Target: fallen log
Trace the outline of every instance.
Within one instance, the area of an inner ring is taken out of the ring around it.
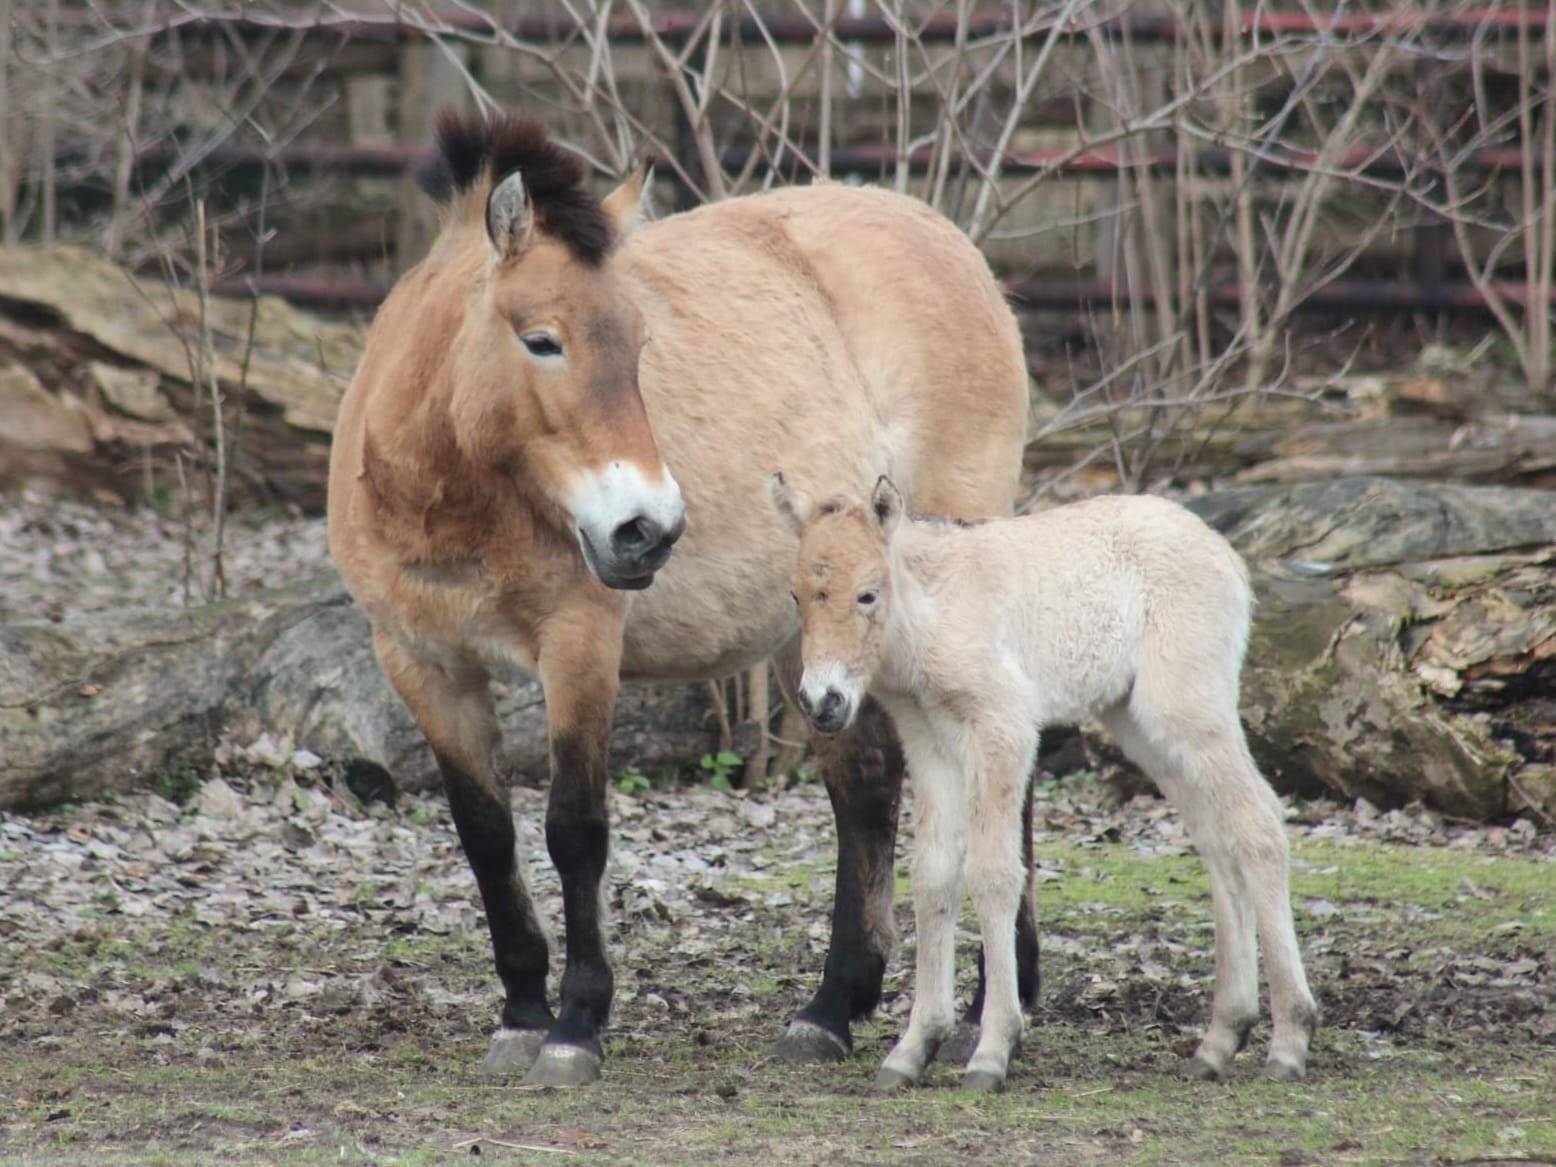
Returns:
[[[1236,489],[1196,498],[1191,506],[1230,537],[1249,560],[1259,604],[1244,686],[1243,711],[1257,758],[1274,784],[1284,792],[1401,804],[1417,799],[1449,814],[1483,821],[1522,811],[1556,814],[1556,512],[1547,492],[1350,479],[1326,483]],[[366,621],[330,574],[304,585],[182,612],[96,617],[62,625],[0,626],[0,806],[35,805],[143,784],[168,768],[209,765],[220,740],[246,742],[264,731],[338,762],[367,761],[414,786],[436,781],[421,737],[379,673],[369,647]],[[703,686],[628,686],[617,711],[612,765],[685,768],[716,745],[716,729]],[[517,678],[500,693],[499,709],[513,769],[520,781],[543,781],[547,755],[542,695],[534,682]]]
[[[208,385],[221,386],[233,499],[286,503],[314,513],[323,507],[330,432],[340,396],[357,362],[364,329],[300,312],[273,295],[250,300],[205,297],[154,278],[138,278],[110,261],[78,247],[0,247],[0,491],[31,483],[55,484],[79,493],[103,491],[125,499],[147,498],[177,487],[179,459],[198,458],[213,424]],[[208,389],[202,397],[193,387],[197,368]]]
[[[147,786],[158,773],[209,767],[222,740],[245,744],[264,732],[340,764],[367,762],[384,768],[401,784],[421,788],[437,781],[432,758],[415,726],[385,681],[370,649],[368,624],[332,572],[305,583],[268,592],[262,598],[223,602],[176,612],[119,613],[82,618],[67,625],[40,624],[0,626],[0,807],[29,807]],[[701,685],[625,686],[616,713],[611,755],[616,766],[637,765],[645,771],[695,760],[716,746],[717,736]],[[518,781],[539,783],[548,771],[544,702],[537,682],[517,677],[498,687],[498,710],[512,771]]]
[[[1526,811],[1548,820],[1556,813],[1556,508],[1547,492],[1354,478],[1295,486],[1256,487],[1211,493],[1189,504],[1234,542],[1250,562],[1258,603],[1241,705],[1256,757],[1274,784],[1284,792],[1368,800],[1391,807],[1417,799],[1448,814],[1483,820]]]

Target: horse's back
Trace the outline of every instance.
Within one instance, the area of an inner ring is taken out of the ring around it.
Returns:
[[[766,655],[793,634],[795,623],[788,595],[794,540],[766,502],[765,477],[777,468],[815,494],[867,493],[879,474],[890,474],[920,507],[971,518],[1010,512],[1017,487],[1028,397],[1026,369],[1016,322],[981,254],[958,229],[922,203],[884,191],[822,183],[715,204],[647,226],[624,244],[619,259],[638,288],[649,334],[640,372],[642,393],[660,446],[688,498],[688,533],[653,588],[635,599],[628,630],[627,669],[633,673],[712,673]]]
[[[771,336],[799,383],[778,394],[772,404],[802,425],[834,425],[841,409],[856,409],[879,424],[888,471],[919,507],[967,517],[1009,513],[1020,467],[1028,402],[1027,374],[1018,324],[982,255],[959,229],[921,201],[873,187],[829,183],[796,186],[709,206],[665,221],[643,233],[658,255],[694,256],[704,268],[700,292],[718,308],[743,313],[744,358]],[[816,345],[819,333],[830,331],[842,349],[844,371],[817,385],[795,352]],[[755,306],[741,303],[734,286],[743,276],[757,280]],[[810,346],[789,343],[797,331],[809,336]],[[839,479],[838,488],[874,485]]]

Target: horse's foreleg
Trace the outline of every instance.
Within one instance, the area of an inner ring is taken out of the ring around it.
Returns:
[[[374,629],[374,645],[383,669],[426,737],[440,767],[455,827],[483,899],[497,970],[506,994],[500,1025],[483,1065],[491,1073],[523,1072],[534,1059],[553,1020],[546,1001],[548,944],[526,888],[524,867],[516,852],[516,835],[506,786],[497,767],[498,733],[486,671],[474,660],[451,658],[431,662],[410,654],[384,632]]]
[[[582,1086],[598,1078],[603,1058],[599,1034],[608,1017],[613,991],[613,976],[605,950],[602,885],[609,847],[607,801],[607,748],[618,679],[621,623],[607,612],[557,616],[543,635],[538,668],[546,699],[551,758],[551,784],[546,821],[547,848],[561,880],[566,930],[566,955],[557,1018],[526,1080],[526,1085]]]
[[[816,749],[837,825],[839,848],[830,944],[821,983],[810,1003],[792,1020],[777,1049],[780,1056],[796,1060],[838,1060],[852,1053],[850,1020],[868,1014],[879,1002],[885,967],[896,938],[893,918],[894,852],[903,770],[902,753],[885,712],[872,700],[866,700],[853,727],[834,738],[817,740]]]

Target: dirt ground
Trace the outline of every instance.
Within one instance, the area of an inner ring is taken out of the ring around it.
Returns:
[[[226,752],[220,781],[165,775],[160,792],[0,821],[0,1162],[21,1164],[558,1162],[653,1164],[1229,1163],[1280,1164],[1556,1162],[1556,1015],[1552,1014],[1556,839],[1526,827],[1458,827],[1429,814],[1316,805],[1293,808],[1296,917],[1324,1018],[1306,1084],[1282,1087],[1258,1075],[1263,1025],[1230,1083],[1192,1083],[1176,1073],[1208,1011],[1211,921],[1205,877],[1172,812],[1150,797],[1111,806],[1106,785],[1086,775],[1039,787],[1043,993],[1005,1095],[960,1095],[953,1066],[903,1097],[873,1098],[868,1082],[904,1021],[911,994],[911,914],[900,896],[901,944],[880,1015],[856,1028],[857,1057],[844,1065],[794,1068],[771,1060],[768,1049],[822,967],[831,890],[832,833],[824,795],[814,783],[743,795],[696,787],[612,794],[616,836],[609,881],[618,989],[604,1080],[580,1093],[536,1092],[477,1072],[499,1001],[479,909],[441,800],[403,795],[393,808],[332,790],[319,760],[264,741]],[[543,794],[521,789],[514,797],[548,919],[560,920],[558,887],[538,843]],[[964,994],[970,987],[976,940],[969,919],[959,940]]]

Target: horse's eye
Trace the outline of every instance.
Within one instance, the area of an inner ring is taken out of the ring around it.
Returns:
[[[874,605],[877,599],[877,593],[872,590],[860,593],[857,598],[858,605],[866,608]]]
[[[797,607],[800,601],[796,593],[791,590],[789,594]]]
[[[561,357],[563,351],[562,346],[554,336],[545,332],[536,332],[522,336],[521,341],[532,356],[539,358]]]

